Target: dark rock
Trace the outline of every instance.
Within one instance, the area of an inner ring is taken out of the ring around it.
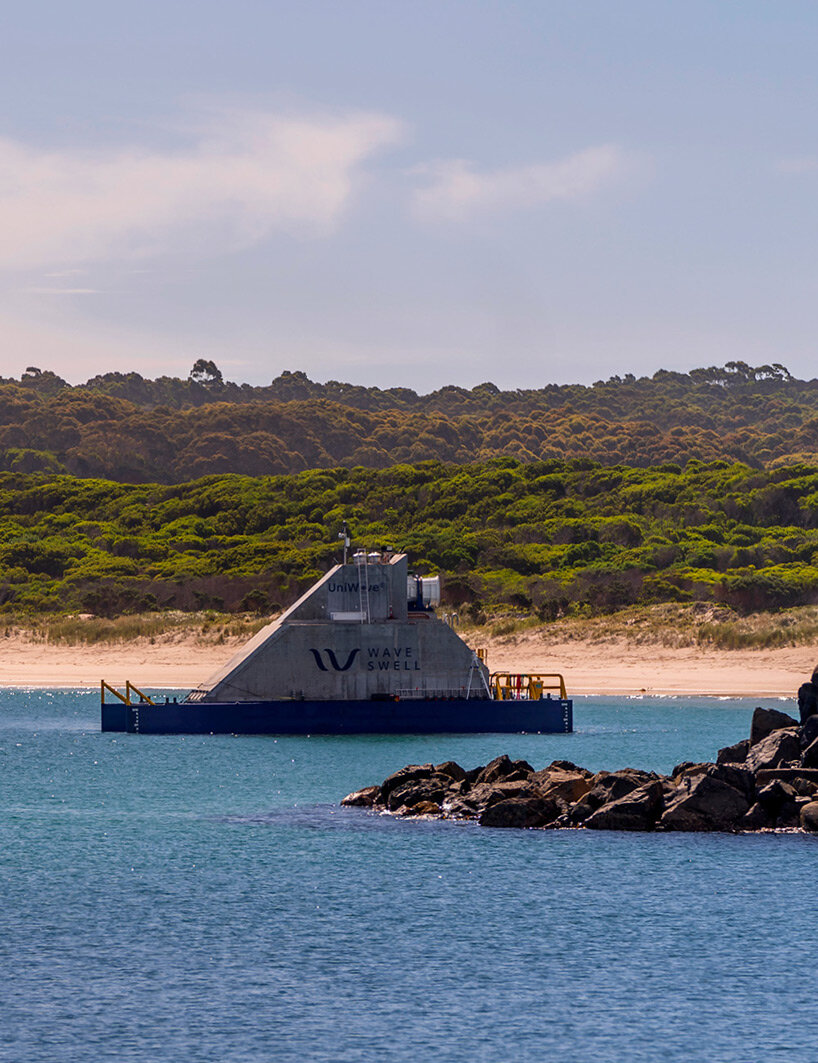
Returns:
[[[591,774],[587,772],[587,770],[570,761],[564,760],[555,760],[544,770],[548,771],[551,770],[558,771],[575,772]]]
[[[580,824],[599,808],[614,801],[626,796],[654,778],[653,774],[632,769],[626,769],[616,772],[599,772],[591,778],[592,788],[575,803],[570,810],[569,816],[572,825]]]
[[[637,788],[659,778],[656,773],[630,768],[626,768],[608,773],[599,773],[593,777],[594,789],[601,787],[607,790],[610,800],[616,800]]]
[[[738,823],[738,829],[749,831],[754,831],[772,828],[775,821],[767,812],[761,803],[755,802]]]
[[[787,714],[774,709],[768,709],[757,707],[754,711],[752,719],[750,737],[750,746],[753,747],[773,732],[783,728],[792,728],[798,726],[798,721]]]
[[[685,778],[705,774],[708,768],[713,767],[712,762],[683,762],[672,769],[670,778],[675,785],[678,785],[679,781]]]
[[[447,761],[434,767],[434,773],[438,775],[442,775],[459,782],[466,779],[466,772],[460,765],[453,761]]]
[[[380,802],[387,805],[390,793],[397,787],[409,781],[428,778],[432,775],[434,769],[432,763],[423,765],[408,765],[388,777],[382,784]]]
[[[526,780],[505,780],[494,783],[478,783],[471,787],[467,794],[462,795],[463,801],[478,811],[498,802],[506,799],[523,796],[541,796],[538,791],[530,786]]]
[[[800,810],[800,818],[799,816],[800,826],[805,830],[811,832],[818,832],[818,801],[812,801],[802,806]]]
[[[797,700],[801,722],[806,722],[808,718],[818,713],[818,685],[816,681],[818,678],[818,669],[816,669],[811,680],[806,682],[799,687],[797,694]]]
[[[661,780],[652,780],[624,796],[600,807],[585,820],[584,826],[591,829],[637,831],[652,830],[662,812],[664,796]]]
[[[671,789],[675,792],[687,780],[691,781],[695,778],[706,775],[712,778],[717,779],[738,790],[745,795],[750,803],[754,800],[755,792],[755,778],[752,772],[743,765],[727,763],[723,764],[715,764],[708,762],[691,764],[668,781]]]
[[[536,797],[516,797],[505,799],[495,803],[484,809],[479,818],[480,826],[503,828],[526,828],[543,827],[557,819],[565,811],[565,806],[556,800]]]
[[[815,738],[804,750],[801,759],[801,763],[804,767],[813,768],[818,768],[818,738]]]
[[[447,795],[444,799],[441,807],[443,812],[447,817],[455,819],[476,819],[478,814],[475,808],[459,796],[451,797]]]
[[[743,765],[727,763],[723,764],[710,765],[706,773],[711,777],[722,781],[744,794],[750,804],[754,801],[756,790],[756,780],[753,772]]]
[[[744,766],[752,771],[768,768],[776,768],[789,764],[800,764],[801,748],[796,728],[790,728],[786,729],[778,728],[751,746]]]
[[[812,716],[800,727],[802,748],[809,746],[818,736],[818,716]]]
[[[605,803],[604,800],[594,801],[589,800],[590,793],[581,800],[572,805],[568,812],[568,816],[570,825],[577,826],[582,824],[600,807]]]
[[[776,828],[797,828],[800,823],[800,810],[806,804],[810,803],[808,799],[797,798],[795,802],[789,803],[785,803],[781,808],[776,819]]]
[[[375,805],[380,795],[381,786],[373,785],[354,792],[342,799],[341,804],[344,806],[350,806],[371,807]]]
[[[392,789],[386,801],[386,807],[391,811],[396,811],[402,806],[412,806],[421,801],[433,801],[439,805],[445,798],[447,788],[437,779],[428,778],[426,779],[412,779]]]
[[[579,800],[593,788],[593,777],[590,772],[579,769],[556,769],[552,766],[542,771],[532,773],[528,779],[529,784],[539,789],[543,796],[551,796],[569,803],[573,803]]]
[[[501,755],[484,766],[467,771],[454,761],[407,766],[387,778],[381,786],[369,786],[346,796],[341,803],[346,806],[383,807],[399,815],[478,819],[487,826],[534,826],[565,827],[584,825],[590,829],[647,830],[657,827],[673,830],[746,830],[797,825],[803,809],[818,804],[818,715],[799,728],[788,714],[757,708],[754,714],[752,738],[719,751],[717,764],[684,762],[674,768],[671,778],[631,768],[593,774],[569,761],[556,761],[536,773],[528,762]]]
[[[404,805],[398,810],[398,814],[406,816],[419,816],[430,815],[439,816],[441,813],[441,808],[439,804],[433,801],[426,800],[422,800],[410,805]]]
[[[684,778],[677,789],[675,797],[668,803],[660,822],[663,827],[668,830],[695,831],[729,830],[739,827],[739,822],[749,810],[750,803],[745,794],[709,773]]]
[[[802,766],[788,767],[784,766],[776,768],[761,768],[755,774],[757,788],[763,786],[777,778],[795,785],[796,780],[818,784],[818,769],[801,767]]]
[[[478,784],[498,781],[504,778],[515,770],[514,765],[507,753],[499,756],[487,764],[472,781]]]
[[[625,769],[614,773],[602,772],[595,775],[591,780],[593,786],[580,800],[576,802],[570,811],[571,823],[580,824],[598,809],[605,805],[625,797],[652,779],[652,774],[631,769]]]
[[[464,773],[466,780],[473,784],[489,783],[501,780],[511,780],[515,781],[526,778],[534,771],[533,767],[525,760],[512,761],[506,753],[493,760],[485,766]]]
[[[758,791],[758,803],[760,803],[771,818],[777,818],[785,805],[795,805],[797,794],[794,788],[789,784],[780,780],[773,780]]]
[[[746,758],[750,745],[749,739],[745,739],[733,745],[719,750],[717,756],[716,764],[726,764],[743,763]]]
[[[818,791],[818,782],[811,779],[800,777],[791,779],[791,784],[796,793],[800,797],[805,797],[812,798]]]

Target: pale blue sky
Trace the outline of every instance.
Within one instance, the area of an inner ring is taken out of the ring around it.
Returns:
[[[813,378],[818,299],[818,3],[636,1],[541,2],[188,0],[30,2],[0,16],[0,375],[18,375],[30,363],[78,381],[105,370],[186,375],[196,357],[214,358],[229,379],[264,384],[284,369],[302,369],[312,376],[428,389],[447,383],[532,387],[728,362],[784,362],[795,374]]]

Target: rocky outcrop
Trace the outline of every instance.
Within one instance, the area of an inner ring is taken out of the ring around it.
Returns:
[[[561,800],[569,804],[576,802],[586,795],[593,787],[593,777],[592,773],[583,769],[579,769],[572,765],[570,768],[554,767],[538,772],[532,772],[527,779],[528,784],[537,788],[546,796]]]
[[[754,746],[776,730],[783,728],[790,728],[798,726],[798,721],[789,715],[778,710],[758,707],[754,710],[751,726],[749,740],[750,746]]]
[[[818,832],[818,801],[811,801],[801,807],[800,814],[800,825],[802,829],[811,832]]]
[[[716,764],[739,763],[743,763],[746,759],[750,745],[750,739],[744,739],[739,742],[731,746],[719,750],[717,755]]]
[[[800,807],[799,794],[791,784],[779,779],[774,779],[758,790],[757,798],[773,825],[781,827],[798,826]]]
[[[745,766],[754,772],[766,768],[775,768],[799,765],[801,757],[801,746],[796,727],[784,729],[777,729],[757,743],[752,745],[744,762]]]
[[[342,800],[341,804],[345,806],[349,806],[372,807],[377,803],[381,793],[381,787],[373,785],[354,792],[348,795]]]
[[[585,820],[584,826],[590,829],[639,831],[650,830],[654,828],[661,814],[664,803],[664,792],[661,780],[657,779],[636,788],[626,795],[601,806]]]
[[[719,751],[716,762],[684,762],[675,766],[667,776],[632,768],[594,773],[568,761],[558,760],[537,771],[527,762],[504,755],[468,771],[452,760],[439,764],[407,765],[380,783],[357,791],[344,798],[341,804],[388,812],[397,816],[476,820],[484,827],[541,829],[580,828],[615,831],[748,831],[797,828],[818,832],[818,717],[810,717],[802,727],[786,713],[758,708],[753,715],[750,737]]]
[[[750,809],[750,803],[745,794],[713,774],[706,772],[693,776],[686,776],[669,801],[661,818],[661,825],[668,830],[693,831],[722,831],[736,829],[740,821]]]
[[[564,806],[554,798],[545,798],[538,796],[527,796],[503,799],[490,805],[480,814],[479,821],[482,826],[502,828],[524,828],[543,827],[555,822],[564,812]]]
[[[801,726],[801,736],[802,746],[806,748],[809,745],[818,737],[818,715],[813,715]]]
[[[802,762],[804,766],[814,768],[818,767],[818,738],[815,738],[804,750],[802,754]]]

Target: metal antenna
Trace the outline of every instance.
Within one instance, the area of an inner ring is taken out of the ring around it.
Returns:
[[[343,539],[344,543],[343,564],[347,565],[347,552],[351,542],[348,532],[347,522],[344,519],[343,524],[343,531],[337,535],[339,539]]]

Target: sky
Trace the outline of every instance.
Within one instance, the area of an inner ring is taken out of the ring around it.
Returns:
[[[411,387],[422,393],[447,384],[531,387],[744,361],[754,365],[781,362],[798,377],[814,378],[818,298],[818,5],[812,0],[335,0],[28,0],[0,12],[0,344],[0,376],[19,376],[29,366],[52,370],[73,383],[110,371],[186,377],[197,358],[213,359],[227,380],[264,385],[285,370],[305,372],[314,380]]]

